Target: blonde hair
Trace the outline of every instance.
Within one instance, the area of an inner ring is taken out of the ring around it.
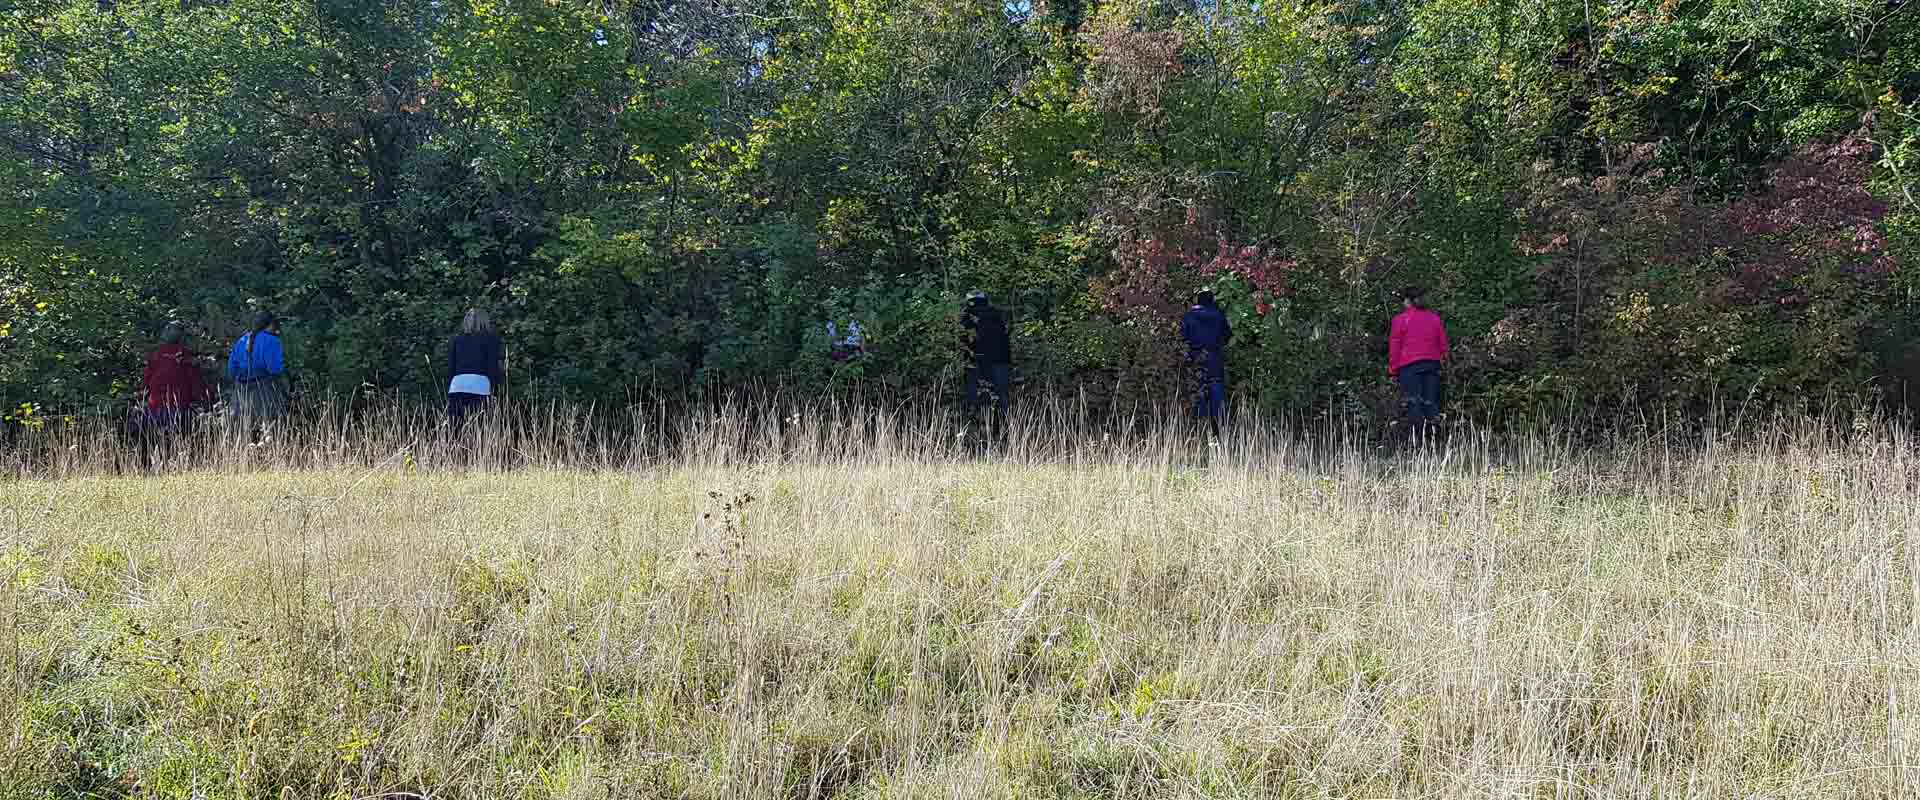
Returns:
[[[488,315],[482,309],[474,308],[466,312],[462,325],[461,332],[468,335],[494,334],[494,326]]]

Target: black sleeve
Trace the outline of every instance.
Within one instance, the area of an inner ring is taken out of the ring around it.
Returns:
[[[489,379],[492,384],[500,384],[504,382],[504,342],[498,337],[494,337],[492,343],[492,351],[489,366]]]
[[[449,381],[455,376],[459,374],[458,368],[459,358],[459,346],[460,338],[457,336],[450,340],[447,349],[448,354],[447,359],[448,372],[447,377]]]

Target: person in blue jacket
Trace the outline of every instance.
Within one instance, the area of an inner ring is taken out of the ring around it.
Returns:
[[[1207,419],[1217,436],[1219,429],[1219,421],[1226,408],[1226,376],[1224,366],[1224,349],[1231,339],[1234,332],[1211,291],[1201,291],[1194,304],[1184,315],[1181,322],[1181,331],[1189,349],[1186,362],[1196,384],[1194,415]]]
[[[254,318],[249,332],[236,341],[230,353],[227,368],[227,376],[234,384],[232,412],[237,419],[251,426],[251,433],[257,442],[262,424],[277,419],[286,413],[288,402],[285,361],[276,318],[269,312],[262,312]]]

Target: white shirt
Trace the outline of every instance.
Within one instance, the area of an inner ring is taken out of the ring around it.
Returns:
[[[474,374],[461,374],[453,377],[448,390],[448,394],[466,394],[486,396],[490,395],[490,380],[486,375]]]

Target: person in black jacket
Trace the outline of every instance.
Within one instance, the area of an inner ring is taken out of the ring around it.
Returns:
[[[966,403],[970,411],[986,404],[980,393],[983,382],[991,388],[996,411],[993,421],[996,430],[1004,420],[1010,404],[1010,345],[1007,321],[1003,311],[992,305],[984,291],[969,292],[967,305],[961,322],[967,331],[971,361],[966,380]]]
[[[503,344],[487,314],[479,309],[470,309],[465,315],[460,334],[452,339],[449,350],[449,371],[452,376],[448,392],[448,415],[457,430],[467,417],[485,406],[495,391],[504,388]]]

